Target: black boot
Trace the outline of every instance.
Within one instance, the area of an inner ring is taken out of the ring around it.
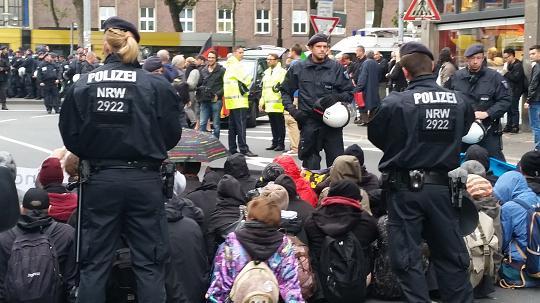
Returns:
[[[2,105],[1,109],[4,110],[8,110],[7,105],[6,107],[6,103],[2,103]]]

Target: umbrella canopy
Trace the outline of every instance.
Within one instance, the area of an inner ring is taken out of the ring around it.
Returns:
[[[228,153],[226,148],[219,140],[209,133],[202,132],[189,129],[183,129],[181,139],[175,147],[168,152],[169,159],[173,162],[210,162],[220,158],[227,157]]]

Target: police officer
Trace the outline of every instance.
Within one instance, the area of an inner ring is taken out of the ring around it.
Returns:
[[[60,82],[61,77],[61,73],[60,68],[55,61],[57,55],[51,52],[44,55],[43,63],[39,67],[37,73],[37,77],[43,98],[44,98],[44,104],[46,108],[48,114],[52,114],[51,113],[54,108],[55,113],[59,113],[60,109],[60,101],[58,85]]]
[[[284,111],[280,89],[281,84],[287,71],[282,67],[277,54],[272,53],[267,56],[268,69],[264,73],[262,81],[263,86],[261,99],[259,103],[259,110],[267,113],[270,121],[272,134],[272,145],[265,150],[283,151],[285,148],[285,121],[283,113]]]
[[[25,68],[25,72],[23,78],[24,83],[27,94],[23,99],[34,99],[37,95],[35,81],[36,83],[36,78],[34,77],[34,73],[36,70],[38,65],[38,61],[34,57],[34,52],[30,49],[26,49],[24,61],[21,66]]]
[[[25,97],[23,79],[19,73],[19,69],[22,65],[24,61],[23,55],[21,50],[17,50],[14,57],[11,60],[11,68],[12,66],[11,75],[11,83],[10,83],[12,94],[13,92],[13,97],[20,98]]]
[[[180,103],[172,87],[163,77],[143,71],[137,61],[140,36],[134,25],[117,17],[112,17],[104,22],[104,52],[107,56],[104,65],[81,77],[67,92],[60,117],[59,126],[65,147],[81,158],[81,169],[82,191],[82,211],[81,230],[79,303],[91,302],[100,303],[105,302],[105,291],[114,253],[122,233],[130,247],[133,266],[137,282],[137,302],[165,302],[163,263],[168,247],[163,203],[164,199],[159,171],[162,162],[167,156],[167,151],[177,144],[181,135],[180,117],[181,112]]]
[[[298,156],[302,161],[302,167],[312,170],[320,169],[320,152],[323,148],[326,155],[326,164],[329,168],[336,157],[343,154],[344,149],[342,128],[332,128],[323,123],[320,115],[313,111],[319,98],[330,98],[340,102],[352,103],[352,94],[353,88],[352,83],[343,67],[338,63],[328,58],[327,54],[329,50],[328,36],[320,33],[313,35],[307,43],[311,53],[307,59],[291,66],[287,73],[282,85],[282,95],[284,108],[297,120],[300,131],[300,144]],[[299,89],[298,102],[298,108],[293,105],[293,94]]]
[[[467,67],[457,71],[450,79],[450,89],[456,90],[468,95],[470,101],[475,111],[475,118],[481,121],[486,130],[485,136],[478,144],[487,149],[490,156],[505,161],[505,158],[502,152],[502,131],[500,122],[500,118],[507,112],[511,104],[511,97],[507,80],[495,70],[488,68],[485,62],[484,49],[483,44],[475,44],[466,49],[464,54],[467,59]],[[463,151],[467,149],[468,145],[464,144]]]
[[[407,302],[431,302],[421,262],[423,256],[420,247],[423,236],[430,247],[432,261],[436,270],[438,283],[442,301],[461,303],[472,302],[473,296],[468,273],[469,258],[465,244],[459,232],[458,217],[458,209],[453,207],[448,186],[449,182],[447,172],[458,167],[461,137],[466,133],[474,119],[472,108],[464,100],[462,95],[440,87],[432,74],[433,64],[433,54],[422,44],[415,42],[408,42],[400,48],[401,62],[405,76],[410,82],[408,88],[402,92],[393,92],[383,101],[368,125],[368,139],[384,153],[379,165],[387,194],[390,253],[393,268],[401,285]]]

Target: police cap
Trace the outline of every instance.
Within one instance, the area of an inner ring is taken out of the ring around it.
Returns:
[[[478,53],[484,53],[484,46],[481,44],[474,44],[470,46],[469,46],[464,53],[465,58],[466,57],[470,57]]]
[[[322,33],[318,33],[314,35],[309,39],[307,46],[312,46],[317,43],[321,42],[325,42],[328,43],[328,36]]]
[[[140,40],[140,35],[135,26],[131,23],[116,16],[113,16],[106,20],[103,25],[105,31],[106,31],[111,28],[114,28],[130,32],[132,33],[136,41],[139,42]]]
[[[434,60],[434,57],[431,51],[424,45],[418,42],[409,42],[402,45],[399,51],[401,57],[414,53],[421,53],[426,55],[432,59],[430,60]]]

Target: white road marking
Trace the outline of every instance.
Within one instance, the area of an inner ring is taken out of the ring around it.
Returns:
[[[51,114],[47,114],[45,115],[33,116],[31,117],[32,119],[37,118],[52,117],[56,116]]]
[[[10,138],[4,136],[0,136],[0,140],[2,140],[13,143],[21,145],[35,150],[40,151],[51,155],[52,151],[35,145],[24,142]]]
[[[15,121],[18,119],[8,119],[4,120],[0,120],[0,123],[7,122]]]

